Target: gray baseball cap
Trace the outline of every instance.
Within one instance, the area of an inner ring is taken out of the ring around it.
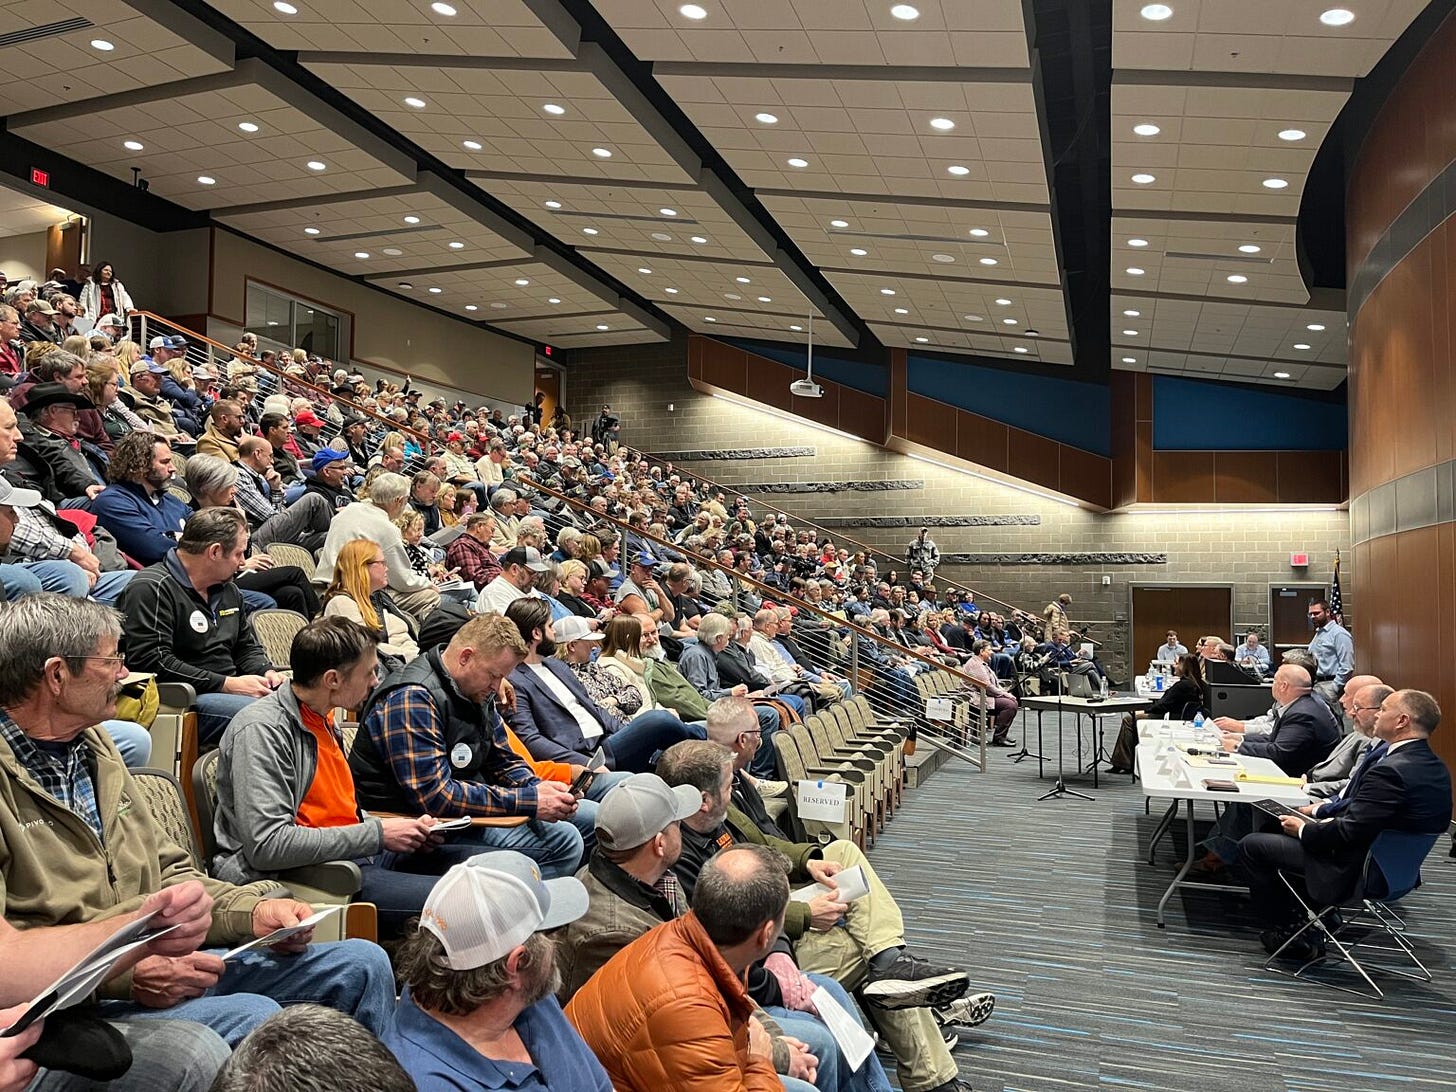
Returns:
[[[702,803],[701,792],[689,785],[670,787],[657,775],[650,773],[637,773],[625,779],[608,792],[600,804],[595,823],[596,834],[599,844],[610,850],[626,850],[636,848],[663,831],[673,822],[683,820],[699,811]]]

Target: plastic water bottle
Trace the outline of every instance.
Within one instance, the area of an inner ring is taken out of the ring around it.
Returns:
[[[1204,717],[1201,711],[1198,711],[1195,716],[1192,723],[1195,730],[1203,728],[1204,723]]]

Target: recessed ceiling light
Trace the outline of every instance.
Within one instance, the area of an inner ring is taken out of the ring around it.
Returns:
[[[273,6],[275,10],[285,15],[294,15],[298,13],[298,9],[293,4],[285,2],[285,0],[274,0]]]
[[[1132,364],[1136,362],[1136,358],[1128,356],[1121,357],[1121,362],[1127,364]]]
[[[457,10],[452,6],[446,3],[440,2],[436,2],[431,5],[432,10],[438,14],[447,17],[453,17],[457,14]]]
[[[318,172],[324,171],[326,168],[326,163],[318,160],[310,160],[306,165],[308,169]]]
[[[527,286],[532,282],[527,278],[516,278],[513,283],[519,287],[523,287]]]
[[[688,19],[697,20],[705,19],[708,13],[702,6],[695,4],[684,4],[678,8],[681,15]]]
[[[1278,134],[1279,139],[1289,142],[1296,142],[1305,139],[1307,135],[1306,131],[1295,128],[1281,130]]]
[[[985,228],[976,228],[970,229],[969,234],[974,237],[981,238],[987,237],[989,235],[989,231]]]
[[[554,305],[558,305],[563,301],[558,297],[551,297],[546,301],[550,304]]]
[[[1146,137],[1150,137],[1158,135],[1162,131],[1158,125],[1150,123],[1141,123],[1133,127],[1133,132],[1137,135]]]
[[[957,260],[953,255],[941,253],[931,255],[933,261],[948,264],[953,263]]]
[[[1279,379],[1286,379],[1290,378],[1290,373],[1282,371],[1277,371],[1273,373],[1273,377]]]
[[[737,293],[724,293],[724,298],[733,301],[741,301],[743,297]]]
[[[1018,325],[1018,320],[1014,318],[1006,318],[1002,320],[1002,324],[1010,326]]]
[[[963,315],[963,320],[971,322],[981,322],[985,321],[984,316],[973,314]]]
[[[465,305],[465,310],[468,311],[473,312],[478,310],[478,305],[472,304]]]
[[[671,241],[672,237],[670,234],[659,232],[653,232],[650,237],[655,240],[664,242]]]
[[[696,244],[702,245],[708,242],[708,238],[698,235],[690,236],[690,241]]]
[[[704,321],[711,323],[716,323],[717,319],[711,316],[705,316]]]
[[[354,257],[361,260],[368,259],[370,256],[369,252],[365,251],[355,251]]]
[[[130,151],[141,151],[144,149],[144,145],[140,142],[133,140],[128,140],[123,142],[123,147]]]
[[[1262,181],[1262,185],[1266,188],[1277,190],[1281,190],[1287,187],[1289,183],[1285,180],[1280,178],[1269,178]]]
[[[558,104],[552,103],[548,103],[543,105],[542,109],[547,113],[556,116],[565,115],[566,109]]]
[[[751,283],[751,278],[744,276],[735,276],[735,282],[743,284],[747,284]]]
[[[114,43],[104,39],[92,39],[90,45],[95,49],[102,52],[108,52],[112,51],[116,48]]]
[[[758,296],[756,298],[758,302],[764,303],[768,303],[772,302],[772,298],[765,296]]]
[[[1013,302],[1007,298],[998,298],[993,301],[1000,306],[1010,306]]]
[[[840,219],[830,220],[830,226],[836,228],[847,228],[849,225],[848,221]]]
[[[658,210],[661,215],[671,217],[678,215],[677,211],[673,209],[664,207]]]
[[[1261,252],[1261,247],[1254,244],[1243,244],[1238,247],[1238,249],[1241,253],[1250,254],[1256,254]]]
[[[679,289],[675,287],[667,287],[665,290],[666,293],[675,295],[679,293]]]
[[[213,185],[217,182],[214,177],[206,175],[202,175],[197,177],[197,182],[203,185]]]
[[[955,122],[950,119],[942,117],[931,118],[929,125],[935,129],[942,131],[949,131],[955,128]]]
[[[896,291],[893,289],[885,288],[881,288],[879,291],[881,295],[890,296],[896,295]]]
[[[905,21],[910,21],[918,18],[920,13],[918,9],[908,4],[898,4],[890,7],[890,13],[894,18]]]
[[[555,210],[562,208],[562,203],[554,199],[552,200],[548,200],[544,202],[545,207]]]
[[[962,165],[952,165],[947,167],[947,172],[958,177],[966,176],[970,173],[970,169]]]
[[[598,229],[588,227],[582,229],[584,234],[592,236],[599,234]]]
[[[608,324],[603,323],[601,324],[596,324],[596,329],[599,331],[606,331],[610,328]]]
[[[482,150],[483,146],[480,142],[473,140],[466,140],[461,143],[467,150],[476,151]]]
[[[1141,185],[1148,185],[1156,182],[1156,176],[1149,173],[1138,173],[1131,176],[1131,181],[1136,184]]]
[[[1293,346],[1294,349],[1303,351],[1311,349],[1311,345],[1307,343],[1295,343]]]
[[[1148,242],[1146,239],[1138,238],[1132,238],[1127,241],[1127,245],[1131,247],[1140,248],[1148,246]]]
[[[457,250],[462,249],[466,246],[462,241],[450,241],[448,244],[448,248]]]
[[[1160,3],[1152,3],[1144,6],[1140,13],[1142,17],[1151,21],[1164,21],[1172,16],[1173,10],[1169,5]]]
[[[396,287],[402,290],[410,290],[414,287],[411,282],[398,282]]]
[[[489,306],[493,309],[507,309],[510,304],[503,302],[492,302]]]
[[[304,233],[313,236],[320,234],[320,228],[310,226],[304,229]]]
[[[791,324],[788,328],[792,331],[798,332],[802,332],[802,326],[796,325]]]
[[[1133,276],[1141,276],[1145,274],[1145,270],[1139,267],[1127,267],[1126,273]]]
[[[1140,311],[1135,309],[1127,309],[1122,312],[1123,315],[1127,317],[1140,317]]]
[[[653,271],[648,267],[638,267],[637,270],[638,273],[644,275],[651,275]]]
[[[924,344],[929,342],[929,338],[922,336],[917,336],[914,340],[918,343]]]
[[[427,105],[426,100],[415,96],[410,96],[403,99],[404,104],[415,109],[424,109]]]
[[[1307,330],[1314,332],[1323,332],[1326,328],[1325,324],[1314,323],[1306,325]]]
[[[998,263],[998,259],[987,257],[979,258],[979,264],[986,266],[996,266]]]
[[[1242,284],[1247,283],[1248,278],[1246,276],[1239,274],[1232,274],[1227,276],[1226,280],[1230,283],[1235,284]]]
[[[238,123],[238,129],[243,132],[250,134],[258,132],[260,127],[255,123],[246,121]]]
[[[1013,346],[1013,351],[1020,354],[1025,354],[1029,352],[1028,348],[1021,346]]]
[[[387,247],[382,249],[383,254],[394,257],[400,256],[404,253],[401,249],[392,247]]]
[[[807,160],[797,157],[787,159],[787,165],[800,169],[805,168],[809,165]]]
[[[777,116],[771,113],[765,112],[760,112],[755,115],[755,119],[761,123],[770,125],[777,124],[779,120]]]
[[[415,225],[419,224],[421,222],[420,217],[413,215],[406,215],[403,219],[406,224]]]
[[[429,287],[428,292],[432,294],[440,294],[443,290],[439,287]]]
[[[904,315],[909,313],[908,309],[901,307],[894,308],[894,314]]]
[[[1355,15],[1351,10],[1340,8],[1335,8],[1324,11],[1319,17],[1320,22],[1325,25],[1335,27],[1345,26],[1354,21]]]
[[[1123,336],[1138,336],[1138,331],[1134,329],[1124,329],[1122,332]]]
[[[868,250],[861,248],[851,248],[849,252],[851,255],[860,257],[868,255]]]
[[[595,147],[591,149],[591,153],[598,158],[611,158],[613,154],[611,150],[603,147]]]

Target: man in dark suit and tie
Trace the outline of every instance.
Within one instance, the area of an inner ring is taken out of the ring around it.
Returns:
[[[1277,764],[1289,777],[1301,777],[1329,755],[1341,737],[1341,730],[1327,704],[1312,696],[1313,681],[1307,669],[1298,665],[1284,664],[1275,672],[1272,693],[1277,711],[1272,729],[1268,734],[1254,737],[1224,734],[1223,746],[1240,754],[1268,758]]]
[[[524,597],[510,604],[504,615],[516,625],[529,650],[527,657],[509,676],[516,693],[515,709],[505,713],[505,719],[534,759],[588,765],[591,754],[601,746],[609,769],[651,773],[656,753],[687,738],[705,738],[705,729],[688,725],[666,710],[650,710],[625,723],[595,702],[569,666],[553,656],[556,644],[550,605],[541,597]]]
[[[1249,878],[1253,906],[1273,926],[1260,935],[1265,948],[1272,952],[1297,928],[1297,907],[1276,872],[1302,875],[1312,906],[1333,906],[1352,892],[1359,881],[1369,849],[1380,833],[1388,830],[1422,834],[1443,834],[1452,819],[1451,774],[1427,742],[1440,720],[1440,708],[1430,693],[1401,689],[1385,698],[1375,720],[1375,735],[1378,741],[1356,770],[1342,797],[1348,802],[1331,817],[1325,813],[1331,802],[1307,806],[1304,817],[1284,816],[1282,833],[1251,833],[1240,842],[1239,863]],[[1317,940],[1302,940],[1284,951],[1291,958],[1306,960],[1318,954]]]

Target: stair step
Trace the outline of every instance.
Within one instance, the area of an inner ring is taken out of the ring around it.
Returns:
[[[906,776],[906,786],[912,789],[922,787],[926,780],[937,770],[951,760],[953,756],[947,751],[926,740],[922,739],[917,742],[916,753],[905,758]]]

